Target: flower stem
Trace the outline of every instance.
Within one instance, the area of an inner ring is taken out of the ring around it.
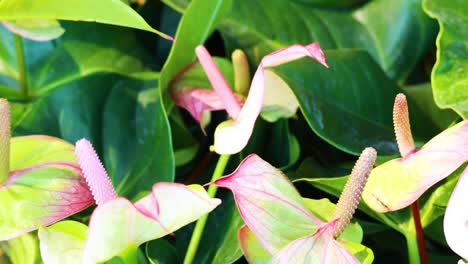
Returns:
[[[20,35],[14,34],[14,40],[16,52],[18,70],[20,87],[19,86],[20,97],[23,99],[27,99],[28,95],[27,75],[25,58],[24,53],[23,41]]]
[[[407,244],[408,254],[409,264],[420,264],[419,250],[416,236],[415,235],[413,232],[410,232],[406,234],[405,237]]]
[[[203,232],[205,226],[208,218],[208,213],[197,220],[186,254],[183,264],[189,264],[193,263],[193,261],[196,255],[198,248]],[[217,179],[223,175],[225,169],[231,155],[221,155],[218,161],[214,172],[211,179],[211,183]],[[211,184],[208,189],[209,196],[213,198],[216,194],[218,188],[215,184]]]
[[[420,263],[424,264],[428,264],[428,259],[425,245],[423,229],[422,228],[419,210],[418,203],[417,199],[411,206],[412,214],[414,222],[416,233],[416,235],[418,250],[420,258]]]

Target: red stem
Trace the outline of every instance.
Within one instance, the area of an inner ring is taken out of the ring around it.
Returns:
[[[429,264],[428,260],[427,253],[425,245],[423,229],[422,228],[419,210],[418,203],[418,201],[415,201],[411,206],[412,213],[415,226],[417,239],[420,258],[421,263],[424,264]]]

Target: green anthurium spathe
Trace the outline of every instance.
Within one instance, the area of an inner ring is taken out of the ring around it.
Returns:
[[[333,263],[359,263],[358,259],[339,242],[341,235],[348,224],[360,200],[361,194],[377,155],[375,149],[367,148],[362,153],[354,168],[351,176],[345,187],[334,211],[327,223],[316,217],[305,207],[304,202],[297,191],[288,179],[278,170],[254,154],[247,157],[232,174],[220,178],[212,183],[220,187],[228,188],[233,192],[239,212],[247,226],[240,229],[239,236],[241,246],[248,260],[254,263],[264,263],[270,261],[274,263],[328,263],[327,259]]]
[[[73,145],[60,139],[47,136],[36,135],[10,138],[10,126],[9,105],[6,100],[0,98],[0,147],[1,151],[0,158],[0,199],[1,203],[0,210],[0,240],[7,240],[44,226],[49,225],[89,207],[94,201],[77,164]]]
[[[68,250],[82,251],[75,263],[97,263],[107,261],[132,247],[137,247],[145,242],[162,237],[197,219],[215,208],[222,202],[218,199],[210,198],[204,189],[199,185],[186,186],[182,184],[161,182],[153,185],[152,192],[134,203],[117,195],[107,174],[90,142],[84,139],[76,143],[75,151],[79,161],[80,166],[98,206],[92,213],[85,240],[82,234],[71,234],[68,229],[57,225],[40,231],[41,249],[47,250],[47,256],[51,259],[62,259]],[[65,236],[68,244],[57,243],[55,239],[51,239],[52,236]],[[77,224],[66,223],[62,225],[75,225]]]

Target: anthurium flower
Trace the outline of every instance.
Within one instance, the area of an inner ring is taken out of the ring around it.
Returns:
[[[395,100],[394,115],[395,130],[399,147],[402,157],[391,160],[375,168],[372,172],[363,194],[364,201],[374,210],[380,212],[385,212],[398,210],[407,206],[414,202],[429,188],[452,173],[465,162],[468,161],[468,120],[463,121],[444,131],[432,139],[419,150],[415,148],[410,128],[406,99],[404,95],[400,93]]]
[[[457,184],[452,193],[446,209],[443,224],[445,237],[448,244],[452,250],[465,259],[468,259],[468,209],[467,197],[468,189],[468,166],[461,175]]]
[[[310,213],[306,208],[301,197],[290,181],[278,170],[254,154],[245,158],[236,170],[231,174],[214,181],[215,185],[230,189],[233,193],[239,211],[247,227],[241,228],[239,234],[240,243],[247,259],[261,258],[267,262],[268,258],[264,256],[268,253],[272,263],[360,263],[357,259],[335,239],[339,237],[350,220],[359,202],[361,194],[368,176],[376,158],[376,151],[370,147],[363,151],[344,189],[331,220],[328,224],[324,222]],[[258,253],[258,246],[255,246],[255,238],[266,251]]]
[[[7,240],[44,226],[51,224],[85,209],[93,203],[93,199],[84,179],[81,175],[79,167],[77,163],[73,145],[57,138],[39,135],[15,137],[10,138],[10,109],[8,101],[0,98],[0,240]]]
[[[220,203],[220,199],[210,198],[203,188],[198,185],[187,186],[176,183],[158,183],[153,185],[152,192],[135,203],[117,195],[107,174],[90,142],[84,138],[76,143],[76,153],[81,168],[98,207],[92,212],[89,228],[83,248],[81,263],[96,263],[108,260],[129,248],[136,248],[143,243],[164,236],[197,219],[217,207]],[[50,253],[54,251],[53,242],[47,239],[43,242],[49,244],[40,246],[48,249],[48,256],[54,256]]]
[[[198,59],[211,83],[214,90],[222,102],[226,111],[232,119],[226,121],[220,124],[215,131],[214,150],[220,154],[233,154],[242,150],[247,144],[253,130],[255,122],[263,107],[266,111],[275,107],[275,113],[281,109],[286,109],[281,112],[288,112],[287,116],[291,116],[296,112],[298,105],[293,93],[282,79],[267,69],[276,66],[308,56],[312,58],[327,67],[324,55],[322,51],[317,43],[313,43],[306,46],[298,45],[293,45],[276,51],[264,57],[261,61],[253,77],[247,98],[243,106],[240,105],[231,89],[208,52],[203,46],[197,46],[196,51]],[[274,121],[277,119],[276,114],[266,114],[267,120]]]
[[[211,117],[211,111],[224,110],[225,108],[219,96],[211,87],[208,81],[203,78],[205,75],[201,66],[198,62],[195,62],[185,68],[171,83],[170,94],[176,104],[189,112],[195,120],[199,123],[202,128],[209,124]],[[215,69],[223,69],[223,74],[230,83],[234,82],[233,64],[224,59],[218,58],[214,58],[215,63],[219,66]],[[236,99],[239,104],[242,105],[245,99],[241,94],[235,94]],[[234,67],[234,68],[234,70],[239,67],[241,66]]]

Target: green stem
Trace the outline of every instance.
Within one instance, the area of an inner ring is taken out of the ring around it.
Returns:
[[[187,251],[186,255],[184,259],[184,264],[189,264],[193,263],[193,261],[196,255],[201,238],[208,218],[208,214],[206,214],[197,220]],[[223,175],[226,166],[229,160],[230,155],[221,155],[218,161],[214,172],[211,179],[211,183],[217,179]],[[208,195],[213,198],[216,194],[218,188],[215,184],[210,184],[208,190]]]
[[[17,61],[19,77],[20,89],[20,95],[22,99],[27,99],[28,95],[27,75],[25,59],[24,53],[23,42],[21,36],[14,34],[14,40],[16,52]]]
[[[407,232],[405,235],[406,240],[407,244],[408,253],[409,263],[412,264],[419,264],[421,263],[420,260],[419,252],[418,241],[415,233],[413,232]]]

